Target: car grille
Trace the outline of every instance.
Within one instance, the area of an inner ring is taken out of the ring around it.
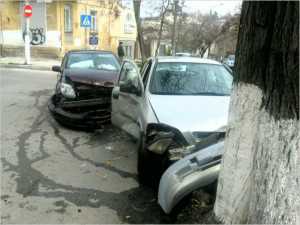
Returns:
[[[74,86],[76,91],[77,96],[77,100],[85,100],[97,98],[108,98],[110,99],[112,91],[112,87],[108,87],[93,85],[80,83],[74,82]]]

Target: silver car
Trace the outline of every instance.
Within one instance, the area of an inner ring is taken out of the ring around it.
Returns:
[[[213,133],[220,134],[224,134],[224,127],[227,123],[228,110],[232,83],[232,76],[228,70],[220,63],[212,60],[190,57],[159,57],[157,58],[150,58],[145,64],[140,72],[136,65],[130,61],[124,61],[120,74],[118,82],[112,92],[112,123],[124,130],[139,141],[138,158],[138,173],[140,182],[151,185],[158,185],[159,179],[165,170],[174,162],[184,157],[185,155],[190,154],[195,145],[206,145],[201,141]]]

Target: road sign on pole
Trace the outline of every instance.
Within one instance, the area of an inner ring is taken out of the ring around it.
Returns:
[[[27,3],[24,7],[24,17],[31,17],[32,15],[32,6],[28,4]]]
[[[24,36],[25,42],[24,50],[25,54],[25,64],[30,64],[30,39],[29,34],[30,30],[30,18],[32,15],[32,7],[27,1],[24,7],[24,17],[26,18],[25,29],[25,38]]]
[[[89,28],[91,28],[91,22],[92,24],[91,19],[91,15],[81,15],[80,18],[80,27]]]
[[[97,33],[90,33],[89,41],[89,45],[92,45],[97,46],[99,41],[97,34],[98,35]]]

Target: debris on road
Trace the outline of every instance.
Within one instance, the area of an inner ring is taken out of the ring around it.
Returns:
[[[200,190],[193,192],[191,198],[184,207],[181,208],[176,217],[176,223],[181,224],[219,224],[220,222],[215,217],[213,211],[215,196],[209,194],[204,191]]]

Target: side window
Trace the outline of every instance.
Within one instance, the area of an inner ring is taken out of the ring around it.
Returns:
[[[119,83],[120,89],[121,91],[130,93],[134,93],[135,90],[133,89],[138,89],[139,87],[139,73],[131,62],[125,62],[123,66],[121,71]]]
[[[64,32],[72,32],[72,10],[71,5],[65,5],[64,8]]]

